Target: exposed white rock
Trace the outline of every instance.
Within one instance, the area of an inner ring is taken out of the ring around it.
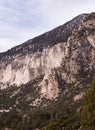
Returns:
[[[59,67],[62,61],[62,58],[64,58],[66,49],[66,45],[63,44],[65,43],[60,43],[56,45],[52,48],[49,48],[45,49],[41,52],[37,53],[37,52],[30,55],[26,55],[22,57],[19,56],[14,59],[11,63],[7,65],[3,70],[3,67],[0,71],[2,71],[1,75],[0,76],[0,82],[5,83],[3,84],[7,83],[6,84],[8,83],[12,85],[12,84],[16,84],[19,85],[23,83],[24,84],[40,75],[44,74],[47,75],[49,71],[54,68]],[[54,85],[52,87],[51,81],[49,85],[50,86],[51,86],[48,91],[48,93],[49,93]],[[52,94],[51,98],[53,96]]]
[[[3,79],[4,84],[6,82],[10,82],[11,80],[11,72],[12,74],[11,68],[11,64],[10,64],[8,65],[7,65],[5,70],[4,70],[2,74],[4,75],[2,75]]]
[[[44,94],[42,95],[50,99],[57,97],[59,92],[58,85],[58,83],[55,78],[55,75],[52,74],[52,70],[51,69],[51,73],[47,73],[44,78],[43,81],[42,83],[41,81],[41,94]]]
[[[7,114],[10,110],[9,109],[5,110],[7,109],[0,109],[0,113],[6,112]]]
[[[75,96],[74,97],[74,101],[78,101],[78,100],[82,99],[83,95],[83,93],[79,94]]]
[[[95,48],[95,37],[91,35],[90,35],[88,36],[87,37],[87,38],[91,45]]]

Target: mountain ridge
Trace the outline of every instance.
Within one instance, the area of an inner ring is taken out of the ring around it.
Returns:
[[[78,113],[80,110],[80,108],[84,103],[82,99],[88,88],[89,88],[92,81],[95,80],[95,12],[90,14],[86,14],[77,24],[74,22],[75,25],[71,29],[71,33],[67,40],[63,42],[64,37],[64,35],[68,35],[68,30],[63,36],[63,32],[59,33],[61,31],[55,29],[57,33],[50,31],[55,35],[50,35],[51,39],[46,40],[44,35],[47,36],[46,33],[41,36],[44,38],[39,39],[40,35],[38,38],[34,38],[35,43],[35,47],[32,51],[30,46],[30,52],[28,52],[29,46],[25,46],[32,44],[27,42],[21,45],[22,49],[24,45],[23,51],[19,51],[15,50],[7,55],[3,55],[3,61],[1,58],[0,67],[0,110],[0,115],[1,127],[0,125],[1,130],[34,130],[38,129],[43,130],[82,130],[82,127],[80,123],[80,119]],[[60,41],[56,38],[57,35],[61,38]],[[57,42],[52,43],[52,39]],[[41,48],[36,48],[41,45],[42,44]],[[45,41],[46,41],[46,45],[44,47]],[[52,45],[48,47],[47,45]]]
[[[32,53],[28,51],[32,51],[33,53],[37,50],[36,49],[39,51],[42,51],[45,46],[48,47],[48,46],[52,46],[58,43],[59,42],[66,42],[68,38],[71,34],[73,29],[78,26],[78,25],[83,19],[87,14],[82,14],[78,16],[77,16],[73,19],[68,22],[53,29],[52,30],[40,35],[41,36],[38,36],[23,43],[22,44],[12,48],[5,52],[0,53],[0,60],[4,59],[2,57],[4,56],[5,58],[7,54],[8,55],[11,56],[11,52],[14,53],[18,53],[23,52],[23,49],[26,48],[26,52],[25,52],[22,54],[27,53]],[[50,39],[50,41],[47,41],[47,45],[46,43],[46,39],[47,40]],[[26,46],[31,46],[30,50],[27,50],[30,48]],[[42,43],[41,44],[40,42],[42,39]],[[42,47],[42,48],[39,47],[43,46]],[[63,29],[63,33],[62,31]],[[60,33],[58,34],[56,33]],[[60,35],[59,36],[59,37],[57,36]],[[61,38],[60,36],[61,34]],[[57,37],[59,38],[55,38]],[[45,45],[44,43],[45,41]],[[37,43],[38,45],[38,46],[37,46]],[[38,47],[34,47],[36,46]],[[39,46],[39,44],[40,43],[40,44]],[[33,44],[35,45],[32,45]]]

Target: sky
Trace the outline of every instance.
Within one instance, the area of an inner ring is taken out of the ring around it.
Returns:
[[[88,13],[95,12],[95,0],[0,0],[0,52],[3,52],[11,48],[37,36],[54,28],[65,23],[66,22],[70,20],[76,16],[83,13]]]

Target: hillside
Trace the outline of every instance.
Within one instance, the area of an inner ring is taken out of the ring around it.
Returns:
[[[90,86],[92,81],[95,80],[95,19],[95,12],[90,14],[86,14],[80,15],[65,24],[54,29],[53,30],[43,34],[20,45],[11,49],[6,52],[0,54],[0,120],[1,124],[0,129],[3,130],[36,130],[36,128],[43,130],[77,130],[81,127],[78,114],[80,107],[84,104],[82,99],[84,94]]]

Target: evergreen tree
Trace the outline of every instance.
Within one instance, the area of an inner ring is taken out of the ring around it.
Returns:
[[[89,89],[86,93],[83,100],[84,100],[84,104],[80,111],[80,116],[81,122],[82,130],[95,130],[95,83],[94,81]]]

